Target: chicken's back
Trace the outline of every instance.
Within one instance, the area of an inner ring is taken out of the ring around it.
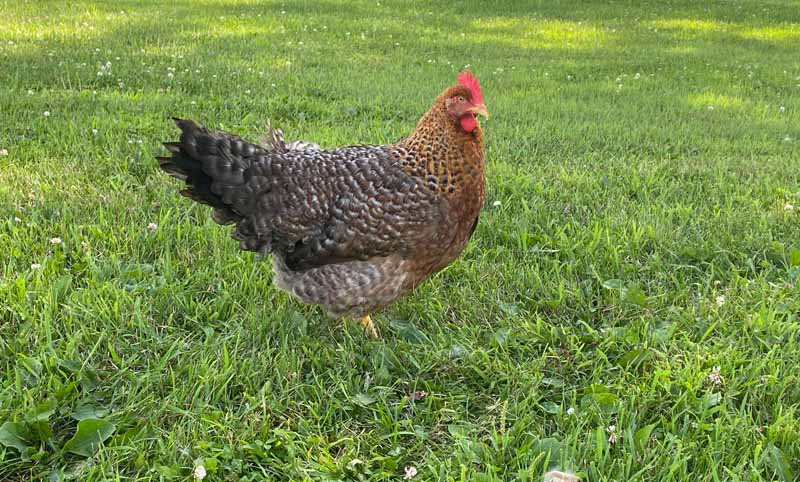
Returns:
[[[160,159],[162,169],[186,182],[185,196],[215,208],[214,219],[221,224],[236,224],[234,235],[244,250],[281,254],[289,269],[300,270],[352,260],[361,260],[398,253],[409,254],[434,230],[441,214],[438,196],[421,181],[399,168],[393,146],[358,145],[329,150],[292,150],[281,152],[266,149],[225,132],[212,132],[190,121],[178,120],[182,133],[180,142],[166,144],[173,156]]]

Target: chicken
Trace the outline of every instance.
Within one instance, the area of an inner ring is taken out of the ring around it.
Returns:
[[[368,335],[377,336],[377,330],[369,315],[390,305],[460,256],[476,227],[485,196],[483,134],[475,116],[488,116],[478,79],[469,72],[459,73],[456,84],[439,95],[408,137],[390,145],[356,145],[327,150],[301,140],[286,144],[280,131],[271,129],[261,146],[225,132],[213,132],[189,120],[175,119],[182,132],[179,142],[164,144],[172,156],[158,158],[162,169],[187,185],[180,193],[193,200],[213,207],[213,219],[220,224],[235,224],[233,236],[244,250],[272,255],[276,285],[304,303],[318,305],[335,317],[359,318]]]

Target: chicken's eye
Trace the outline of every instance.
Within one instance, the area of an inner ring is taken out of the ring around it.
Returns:
[[[463,96],[459,96],[458,98],[458,102],[462,102],[461,103],[465,102],[465,98]]]

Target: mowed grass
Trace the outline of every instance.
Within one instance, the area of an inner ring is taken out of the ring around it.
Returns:
[[[591,481],[793,481],[800,473],[800,11],[796,2],[432,2],[331,2],[165,1],[53,2],[2,0],[0,9],[0,150],[0,222],[0,480],[189,480],[201,464],[211,480],[400,480],[409,466],[417,469],[416,480],[539,481],[546,470],[558,466]],[[160,142],[177,138],[169,116],[183,116],[257,140],[269,118],[288,135],[329,145],[391,142],[409,133],[432,100],[467,64],[480,77],[492,119],[485,122],[488,200],[475,236],[460,260],[376,318],[384,339],[369,342],[354,323],[344,325],[274,289],[270,263],[239,251],[228,230],[211,222],[209,210],[177,196],[178,184],[157,170]]]

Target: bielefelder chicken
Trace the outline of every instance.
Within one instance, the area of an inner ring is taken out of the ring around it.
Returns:
[[[459,73],[456,84],[443,91],[409,136],[391,145],[357,145],[326,150],[305,141],[285,142],[281,132],[273,129],[262,146],[225,132],[212,132],[190,120],[175,120],[182,133],[179,142],[165,144],[172,156],[159,158],[162,170],[186,182],[182,195],[213,207],[213,219],[220,224],[235,224],[234,235],[243,250],[272,254],[276,285],[305,303],[320,305],[332,316],[358,318],[369,335],[377,336],[377,331],[369,315],[393,303],[459,256],[476,227],[485,195],[483,136],[475,115],[488,116],[478,79],[469,72]]]

